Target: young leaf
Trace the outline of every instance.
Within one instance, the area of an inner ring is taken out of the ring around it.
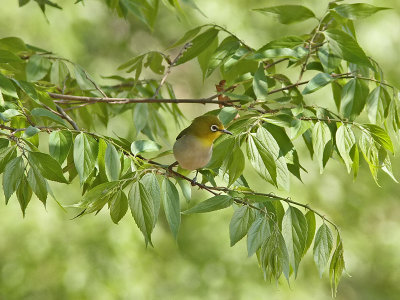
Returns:
[[[331,283],[332,295],[334,297],[336,296],[338,284],[339,284],[343,271],[345,268],[345,264],[343,254],[343,247],[342,242],[339,236],[338,235],[338,239],[336,248],[332,256],[330,265],[329,270],[329,278]]]
[[[177,238],[181,220],[180,211],[180,207],[179,194],[174,184],[167,178],[165,178],[162,183],[162,196],[165,214],[170,228],[173,235],[176,240]]]
[[[257,99],[264,100],[268,95],[268,87],[267,78],[264,72],[264,65],[261,61],[257,70],[254,75],[253,82],[253,89]]]
[[[394,149],[393,144],[387,132],[382,128],[376,125],[372,124],[364,124],[363,127],[367,129],[371,135],[374,140],[383,147],[388,150],[394,153]]]
[[[144,186],[148,192],[150,197],[153,202],[154,208],[154,214],[155,216],[154,225],[155,227],[158,217],[160,208],[161,200],[161,195],[160,188],[156,175],[153,173],[146,173],[140,180],[140,181]]]
[[[119,190],[114,196],[111,201],[110,206],[110,214],[112,221],[116,224],[124,217],[127,211],[128,207],[128,202],[127,198],[125,194],[122,190]]]
[[[45,153],[37,152],[29,152],[29,157],[28,155],[29,162],[32,168],[36,168],[40,172],[42,176],[52,181],[64,183],[68,183],[63,174],[62,168],[58,162],[54,158],[49,155]]]
[[[319,272],[321,278],[324,271],[332,250],[333,245],[332,234],[328,226],[325,223],[320,226],[315,236],[313,252],[314,254],[314,260]]]
[[[314,238],[314,236],[316,228],[316,224],[315,215],[313,211],[309,210],[305,215],[305,216],[307,223],[307,237],[304,250],[303,255],[304,256],[311,245]]]
[[[121,165],[120,156],[114,145],[110,144],[108,144],[106,149],[105,156],[105,170],[107,177],[109,181],[116,181],[119,179],[119,175],[121,171]]]
[[[134,155],[145,152],[151,152],[158,151],[161,147],[160,145],[153,141],[149,140],[135,140],[131,145],[131,150]]]
[[[196,57],[203,51],[207,48],[208,45],[212,44],[213,40],[218,37],[217,36],[219,31],[215,28],[211,28],[199,35],[191,41],[191,47],[186,50],[178,60],[176,64],[177,65],[184,63]]]
[[[183,214],[204,213],[222,209],[226,208],[232,205],[233,203],[233,198],[227,195],[218,195],[199,203],[193,207],[187,210],[182,212]]]
[[[312,93],[318,90],[328,84],[334,80],[329,74],[325,73],[319,73],[311,79],[308,83],[304,89],[302,93],[303,95]]]
[[[359,115],[362,111],[365,105],[369,90],[368,91],[368,86],[365,81],[353,78],[343,87],[341,97],[341,109],[345,118],[353,119]]]
[[[322,174],[324,166],[323,159],[325,148],[329,141],[331,141],[331,133],[329,128],[327,124],[324,122],[318,121],[314,126],[312,133],[312,144],[315,156],[318,161],[319,167],[320,165],[320,170],[321,174]]]
[[[28,62],[26,66],[26,75],[27,81],[32,81],[32,82],[40,80],[46,76],[51,66],[51,62],[46,58],[40,55],[34,55],[30,57]]]
[[[25,175],[23,175],[16,191],[16,195],[22,211],[24,217],[25,215],[26,208],[31,199],[32,195],[32,190],[29,185],[27,179]]]
[[[353,4],[342,4],[335,7],[334,10],[342,17],[354,20],[364,18],[374,14],[379,11],[388,9],[390,8],[382,7],[377,7],[369,4],[363,3],[355,3]]]
[[[252,256],[261,246],[267,239],[270,235],[270,228],[268,220],[266,216],[260,216],[254,221],[249,229],[247,236],[247,243],[248,257]]]
[[[368,117],[371,122],[375,124],[383,122],[387,116],[387,110],[389,105],[391,101],[390,97],[386,89],[379,85],[368,95],[366,102],[367,107]]]
[[[303,255],[306,243],[307,237],[307,223],[306,219],[300,210],[291,206],[289,206],[283,218],[282,225],[282,234],[285,240],[289,256],[290,264],[292,267],[296,278],[297,275],[299,264]]]
[[[232,217],[229,228],[230,236],[230,246],[232,247],[246,235],[250,227],[254,220],[253,212],[252,211],[250,207],[246,206],[242,206],[235,210],[235,211]]]
[[[94,169],[98,152],[98,144],[96,140],[91,136],[82,132],[75,138],[74,145],[74,149],[73,153],[75,166],[80,178],[81,185],[84,183]]]
[[[342,124],[338,129],[336,133],[336,143],[338,151],[343,160],[344,161],[348,171],[348,173],[350,173],[353,162],[350,155],[350,152],[352,148],[356,141],[355,138],[353,131],[352,132],[351,127],[345,124]]]
[[[145,187],[141,182],[138,181],[133,184],[131,188],[128,196],[130,209],[135,221],[145,238],[145,244],[150,243],[152,246],[151,238],[151,234],[153,230],[155,221],[154,206],[153,202],[150,196]]]
[[[21,181],[24,174],[24,164],[23,160],[21,156],[18,156],[9,162],[6,166],[4,172],[2,184],[3,184],[3,191],[5,196],[6,204],[7,204],[9,199],[11,196],[16,190]]]
[[[338,29],[329,29],[324,33],[329,43],[330,48],[334,55],[336,55],[349,62],[360,65],[361,65],[373,68],[368,58],[362,49],[354,39],[348,34]]]
[[[277,17],[279,22],[283,24],[290,24],[303,21],[315,17],[314,13],[306,7],[299,5],[282,5],[280,6],[276,6],[264,8],[254,9],[253,10],[261,13],[267,15],[273,14]]]
[[[49,136],[49,154],[61,164],[64,162],[67,157],[69,152],[72,145],[72,136],[71,132],[65,130],[63,131],[53,131]]]
[[[116,187],[118,186],[118,182],[107,182],[97,185],[86,193],[80,202],[73,206],[85,209],[85,213],[99,212],[113,195],[117,192]]]
[[[32,166],[28,172],[28,174],[27,179],[29,184],[33,191],[40,201],[42,201],[45,206],[46,204],[47,195],[48,193],[47,188],[47,184],[46,180],[40,173],[37,168],[32,168]]]

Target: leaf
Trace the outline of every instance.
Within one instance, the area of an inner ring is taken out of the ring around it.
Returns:
[[[151,238],[151,234],[153,230],[155,221],[154,205],[152,200],[144,185],[139,181],[133,184],[130,190],[128,197],[130,209],[135,221],[145,238],[145,244],[150,243],[152,246]]]
[[[12,147],[8,147],[2,148],[0,150],[0,172],[1,174],[4,170],[7,164],[17,156],[16,147],[17,146],[10,146]]]
[[[137,134],[142,131],[145,127],[148,121],[148,114],[149,116],[148,109],[148,104],[144,103],[137,103],[134,108],[133,115],[133,119],[135,127]]]
[[[70,131],[62,130],[64,131],[53,131],[49,136],[49,154],[61,164],[64,162],[67,157],[72,145],[72,135]]]
[[[320,89],[334,80],[329,74],[325,73],[319,73],[311,79],[308,83],[304,89],[302,93],[304,95],[312,93]]]
[[[249,229],[247,236],[247,243],[248,257],[252,256],[257,251],[270,235],[270,228],[268,220],[265,216],[260,216],[253,222]]]
[[[67,66],[64,62],[60,60],[56,60],[52,65],[50,75],[50,82],[61,88],[63,88],[63,83],[64,85],[65,80],[69,74],[69,71]]]
[[[121,171],[121,166],[120,155],[116,149],[113,144],[108,144],[106,149],[105,156],[105,170],[107,177],[109,181],[116,181],[119,179],[119,175]]]
[[[135,140],[131,145],[131,150],[134,155],[145,152],[151,152],[158,151],[161,147],[160,145],[153,141],[149,140]]]
[[[333,54],[347,61],[352,63],[369,67],[373,68],[368,58],[362,49],[354,39],[348,34],[343,31],[336,29],[330,29],[324,32],[326,38],[329,43],[330,48]]]
[[[203,75],[203,80],[206,78],[208,66],[212,55],[214,52],[218,47],[218,37],[214,39],[211,44],[207,45],[206,47],[197,57],[198,62]]]
[[[315,17],[314,13],[306,7],[299,5],[282,5],[280,6],[276,6],[264,8],[254,9],[253,10],[261,13],[267,15],[273,14],[277,17],[279,22],[283,24],[290,24],[303,21]]]
[[[179,194],[174,184],[167,178],[165,178],[162,183],[162,196],[165,214],[170,228],[173,235],[176,240],[177,238],[181,220],[180,211],[180,207]]]
[[[79,176],[81,185],[84,183],[94,169],[98,152],[98,144],[95,139],[91,136],[82,132],[75,137],[73,155],[74,159],[74,163]]]
[[[44,117],[49,119],[65,127],[66,127],[66,125],[63,119],[59,117],[59,116],[48,110],[43,108],[35,108],[31,110],[32,117],[33,116],[38,118],[42,118]]]
[[[331,142],[331,133],[329,128],[327,124],[323,122],[320,121],[315,124],[313,129],[312,132],[312,142],[314,153],[320,167],[320,171],[322,175],[324,166],[323,159],[325,148],[327,145],[330,140]]]
[[[245,158],[243,153],[239,147],[234,147],[236,148],[232,149],[231,153],[226,156],[230,157],[224,162],[223,169],[227,171],[229,178],[228,186],[232,185],[240,176],[243,172],[245,165]]]
[[[6,166],[4,170],[3,181],[2,180],[3,187],[3,191],[5,196],[6,204],[8,203],[9,199],[13,193],[17,190],[18,186],[20,183],[24,174],[24,164],[23,160],[21,156],[18,156],[10,161]]]
[[[363,3],[356,3],[352,4],[342,4],[335,7],[334,10],[342,17],[354,20],[364,18],[372,15],[379,11],[384,10],[390,9],[391,8],[381,7],[377,7],[369,4]]]
[[[297,277],[298,267],[304,252],[305,247],[307,238],[307,223],[306,219],[300,210],[291,206],[289,206],[283,218],[282,225],[282,234],[285,240],[289,256],[289,260],[295,274],[295,277]]]
[[[10,97],[18,98],[18,94],[17,96],[16,90],[11,80],[6,77],[2,74],[0,72],[0,91],[5,95],[12,96]]]
[[[190,182],[182,179],[178,179],[177,177],[177,182],[179,185],[182,191],[183,196],[185,197],[187,203],[189,203],[191,199],[191,186]]]
[[[207,48],[208,45],[212,44],[213,40],[217,37],[219,30],[218,30],[214,28],[211,28],[194,38],[191,42],[191,47],[186,50],[178,60],[175,65],[178,65],[184,63],[196,57],[203,51]]]
[[[29,203],[32,196],[32,190],[29,185],[26,176],[23,174],[20,182],[17,188],[16,192],[17,198],[21,208],[23,215],[24,216],[25,216],[25,212],[28,204]]]
[[[115,194],[116,190],[115,190],[118,185],[118,182],[105,182],[97,185],[86,193],[81,201],[74,206],[86,209],[85,210],[85,213],[99,212],[109,200],[109,198]]]
[[[363,124],[362,126],[368,130],[374,140],[383,147],[388,150],[394,153],[394,149],[393,144],[387,132],[382,128],[374,124]]]
[[[342,90],[341,99],[341,109],[343,113],[344,117],[348,118],[352,120],[359,115],[362,111],[365,105],[368,94],[368,85],[364,81],[356,79],[352,79],[346,83]]]
[[[228,36],[228,37],[224,39],[213,53],[210,58],[208,64],[206,75],[206,77],[208,77],[212,74],[214,70],[226,62],[229,58],[233,56],[240,46],[240,42],[237,38],[232,36]]]
[[[0,63],[22,63],[22,60],[18,56],[13,53],[9,51],[3,50],[0,49]]]
[[[34,136],[41,131],[39,128],[31,126],[28,126],[24,132],[23,137],[28,138],[30,138]]]
[[[375,181],[378,185],[379,187],[379,184],[377,180],[377,175],[379,168],[380,163],[379,160],[379,152],[377,143],[376,143],[371,134],[367,131],[363,131],[361,137],[359,144],[361,150],[363,154],[364,158],[368,164],[370,169],[370,171]]]
[[[54,158],[49,155],[45,153],[39,152],[29,152],[29,157],[28,155],[29,162],[32,168],[36,168],[40,172],[42,176],[49,180],[64,183],[68,183],[68,182],[63,175],[62,169],[60,165]]]
[[[154,226],[155,226],[157,221],[160,209],[161,200],[161,196],[160,187],[157,179],[155,174],[151,173],[146,173],[139,181],[143,184],[150,196],[154,206],[154,213],[155,217]]]
[[[268,95],[268,87],[267,78],[264,72],[264,65],[261,61],[257,70],[254,75],[253,82],[253,89],[257,99],[264,100],[265,100]]]
[[[270,49],[270,48],[266,49],[263,47],[247,57],[250,59],[255,60],[262,60],[276,58],[282,58],[299,59],[299,58],[295,50],[288,48],[274,48]]]
[[[37,92],[33,84],[25,81],[20,80],[18,81],[14,79],[12,79],[21,89],[24,93],[34,101],[39,104],[41,104],[38,97]],[[34,109],[30,112],[32,113],[35,109]]]
[[[123,191],[119,190],[114,196],[111,201],[110,206],[110,214],[112,221],[116,224],[124,217],[127,211],[128,207],[128,201],[127,197]]]
[[[254,220],[253,212],[252,211],[250,207],[246,206],[242,206],[235,210],[235,211],[232,217],[229,228],[230,236],[230,246],[232,247],[246,235],[250,227]]]
[[[40,55],[34,55],[30,57],[28,62],[26,66],[26,75],[27,81],[31,81],[32,82],[40,80],[44,78],[47,74],[51,66],[51,62],[46,58]]]
[[[23,52],[28,51],[28,50],[25,44],[20,38],[14,37],[8,37],[0,39],[0,49],[9,51],[15,53],[19,53]]]
[[[337,288],[339,283],[344,269],[345,269],[345,264],[343,254],[343,246],[340,237],[338,237],[338,240],[336,248],[332,256],[330,265],[329,270],[329,277],[331,285],[332,292],[332,296],[336,298]]]
[[[48,195],[47,187],[47,183],[45,179],[40,173],[37,168],[32,168],[32,166],[28,172],[28,174],[27,179],[29,184],[33,191],[40,201],[42,201],[44,205],[46,205],[47,193]]]
[[[203,24],[203,26],[199,26],[190,30],[185,33],[183,37],[176,42],[167,49],[171,49],[183,44],[196,36],[204,26]]]
[[[233,203],[233,198],[227,195],[217,195],[197,204],[193,207],[181,213],[185,214],[204,213],[219,210],[224,209],[232,205]]]
[[[327,43],[320,47],[319,46],[318,53],[318,58],[319,58],[325,72],[329,74],[333,72],[340,66],[342,59],[333,53],[332,52],[331,48],[328,43]]]
[[[344,124],[342,124],[338,129],[336,133],[336,143],[338,151],[343,160],[344,161],[348,171],[348,173],[350,173],[353,162],[350,155],[350,152],[352,148],[356,142],[354,134],[352,130],[351,131],[351,126]]]
[[[238,114],[238,112],[236,108],[232,107],[225,107],[219,112],[218,117],[220,119],[224,126],[227,126],[230,122],[234,120],[234,119]]]
[[[315,215],[313,211],[309,210],[305,215],[305,216],[307,223],[307,237],[304,250],[303,255],[304,256],[311,245],[314,238],[314,236],[316,228],[316,224]]]
[[[388,110],[389,105],[391,101],[390,96],[385,88],[379,85],[368,95],[366,102],[367,107],[368,117],[371,122],[375,124],[379,123],[383,123],[387,116]]]
[[[315,236],[313,252],[314,254],[314,260],[319,272],[321,278],[324,271],[332,250],[333,244],[332,238],[332,234],[328,226],[324,222],[319,228]]]
[[[74,65],[74,72],[77,84],[83,90],[91,90],[95,88],[93,83],[89,80],[88,75],[84,69],[78,65]]]

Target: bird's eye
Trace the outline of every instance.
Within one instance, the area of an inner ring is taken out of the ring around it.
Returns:
[[[210,129],[212,129],[210,130],[214,132],[218,131],[218,127],[216,125],[212,125]]]

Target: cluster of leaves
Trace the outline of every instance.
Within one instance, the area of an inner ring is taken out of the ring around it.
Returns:
[[[247,161],[262,179],[278,189],[289,191],[291,174],[300,180],[303,167],[293,141],[301,137],[322,172],[330,158],[340,159],[355,179],[358,173],[361,153],[377,183],[379,170],[393,177],[390,156],[395,151],[392,139],[398,139],[400,126],[397,90],[385,82],[382,70],[376,62],[368,57],[357,42],[353,21],[384,9],[366,4],[341,4],[331,3],[310,34],[283,37],[269,42],[259,49],[254,49],[227,30],[217,25],[204,25],[190,30],[170,48],[185,45],[174,60],[164,53],[153,51],[136,56],[118,67],[134,77],[116,75],[105,78],[119,81],[117,85],[99,86],[82,67],[42,49],[25,44],[22,40],[13,37],[0,39],[0,135],[0,170],[3,175],[3,187],[7,202],[15,191],[24,214],[33,193],[44,203],[52,193],[48,180],[68,184],[78,176],[84,198],[73,207],[81,208],[82,214],[97,213],[105,207],[109,207],[111,219],[116,223],[130,210],[147,244],[152,244],[151,235],[162,207],[173,235],[177,238],[181,220],[180,199],[191,200],[190,180],[181,170],[175,171],[153,160],[171,152],[165,151],[150,159],[143,153],[160,151],[159,139],[168,139],[163,115],[169,115],[178,125],[182,117],[172,85],[165,81],[172,69],[194,59],[198,60],[204,80],[218,71],[227,88],[207,99],[193,99],[193,105],[221,97],[216,103],[224,107],[207,113],[217,115],[234,135],[221,137],[215,144],[212,160],[201,172],[202,180],[197,186],[213,194],[212,198],[198,204],[183,213],[203,213],[234,206],[234,212],[230,225],[230,237],[232,246],[246,236],[249,257],[255,253],[266,278],[296,277],[301,260],[313,242],[314,260],[321,275],[329,262],[330,282],[335,293],[344,268],[343,243],[336,225],[308,206],[286,198],[254,192],[242,175]],[[110,118],[131,110],[136,131],[136,140],[132,142],[122,137],[95,134],[95,117],[106,127]],[[289,24],[317,17],[310,9],[297,5],[284,5],[254,10],[264,14],[277,16],[280,23]],[[126,6],[151,27],[157,13],[145,6],[158,7],[158,1],[121,1],[106,1],[110,7],[123,14]],[[336,111],[308,103],[305,97],[329,86],[332,90],[332,106]],[[291,79],[279,70],[283,63],[286,68],[297,68],[299,77]],[[144,68],[163,79],[141,79]],[[330,225],[335,229],[337,237],[335,247]],[[318,231],[315,214],[323,219]],[[177,6],[178,1],[167,1],[170,5]],[[219,186],[216,182],[224,182],[227,186]],[[305,214],[296,207],[305,207]]]

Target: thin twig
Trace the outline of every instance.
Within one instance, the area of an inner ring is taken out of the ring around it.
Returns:
[[[73,128],[78,131],[80,130],[75,121],[67,114],[66,113],[60,105],[56,104],[55,103],[58,112],[61,114],[62,118],[63,118],[70,123]]]

